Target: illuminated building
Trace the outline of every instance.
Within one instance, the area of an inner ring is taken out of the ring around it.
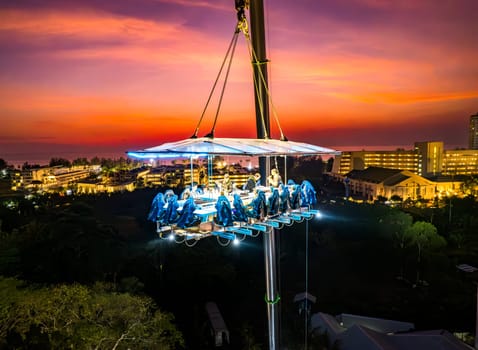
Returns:
[[[435,181],[428,179],[409,171],[394,169],[375,167],[370,167],[364,170],[354,170],[345,175],[338,176],[348,187],[349,192],[352,196],[357,196],[369,200],[375,200],[381,197],[390,199],[394,196],[398,196],[404,200],[408,199],[415,200],[419,199],[430,200],[434,199],[435,197],[446,196],[451,193],[456,194],[460,192],[462,182],[457,179],[442,179]]]
[[[88,177],[93,173],[97,173],[101,167],[94,165],[88,166],[83,166],[62,167],[60,166],[48,167],[43,167],[24,169],[20,172],[15,173],[12,179],[12,190],[31,189],[47,191],[58,187],[70,185]]]
[[[474,175],[478,174],[478,149],[474,150],[471,149],[467,150],[449,150],[445,151],[444,156],[442,170],[442,174],[451,176],[458,175]]]
[[[465,175],[469,176],[478,174],[478,149],[474,150],[470,149],[466,150],[444,150],[444,143],[441,141],[431,141],[429,142],[415,142],[413,150],[406,150],[398,149],[394,151],[349,151],[335,157],[332,172],[333,174],[344,175],[353,170],[363,170],[369,167],[376,167],[398,169],[426,177]]]
[[[425,142],[415,142],[414,148],[417,153],[419,157],[419,168],[416,173],[420,175],[427,176],[433,176],[437,175],[441,173],[442,169],[444,150],[444,143],[441,141],[429,141]]]
[[[207,168],[193,164],[191,176],[191,167],[185,164],[175,164],[173,165],[161,165],[151,169],[148,173],[144,174],[143,178],[146,185],[173,187],[182,186],[185,184],[193,182],[199,185],[207,185],[208,179]],[[223,167],[208,178],[211,183],[215,183],[222,180],[225,172],[229,173],[231,180],[235,186],[239,188],[246,183],[248,178],[252,174],[249,170],[236,164],[227,167]]]
[[[469,149],[478,150],[478,112],[477,114],[470,116],[469,133]]]
[[[125,192],[129,192],[134,191],[135,187],[134,181],[132,180],[127,181],[119,183],[104,183],[95,180],[91,181],[87,180],[84,180],[77,183],[77,192],[80,194],[91,194],[104,193]]]
[[[412,171],[410,172],[418,173],[419,165],[419,156],[415,150],[405,150],[400,149],[393,151],[360,151],[342,152],[342,154],[335,157],[332,172],[338,174],[345,174],[353,170],[363,170],[369,167],[377,167],[398,169]]]

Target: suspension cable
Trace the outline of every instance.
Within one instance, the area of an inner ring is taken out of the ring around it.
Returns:
[[[277,113],[277,111],[271,97],[271,94],[269,88],[266,83],[266,80],[260,69],[258,69],[259,73],[259,76],[264,87],[272,107],[272,112],[281,136],[279,137],[283,141],[287,141],[287,138],[282,130]],[[258,65],[268,63],[266,62],[262,62],[258,61],[256,53],[249,37],[250,36],[246,35],[246,39],[248,44],[249,51],[249,55],[251,56],[252,63]],[[264,119],[263,115],[260,116]],[[255,75],[254,78],[255,80]],[[256,88],[257,90],[257,85]]]
[[[262,126],[262,130],[264,131],[264,138],[267,139],[269,138],[265,124],[264,111],[264,107],[262,103],[259,103],[259,108]],[[261,64],[261,63],[254,59],[252,44],[251,45],[250,37],[247,32],[246,36],[247,44],[250,57],[253,65],[255,64],[257,65]],[[255,89],[256,92],[259,93],[259,82],[258,82],[255,74],[253,74],[253,78]],[[261,100],[261,96],[257,96],[259,100]]]
[[[237,26],[232,37],[232,38],[221,66],[216,78],[216,79],[211,90],[205,106],[203,110],[200,118],[193,135],[192,134],[191,138],[197,138],[200,126],[204,117],[205,113],[207,109],[218,82],[227,59],[234,44],[237,40],[238,33]]]
[[[248,49],[250,58],[253,65],[259,65],[266,64],[267,61],[263,62],[259,61],[250,39],[249,28],[247,20],[244,13],[244,8],[248,8],[248,1],[239,1],[236,5],[236,10],[238,10],[238,21],[234,33],[219,71],[199,120],[199,121],[191,138],[198,138],[199,129],[219,80],[222,74],[226,62],[229,57],[228,65],[218,105],[212,129],[205,137],[214,137],[214,133],[224,94],[227,81],[230,71],[232,61],[237,43],[239,31],[243,33],[246,39]],[[258,94],[260,92],[259,85],[262,82],[272,109],[273,115],[280,133],[280,140],[287,141],[287,138],[284,134],[280,124],[276,108],[272,100],[270,90],[267,85],[264,75],[261,69],[257,69],[260,81],[256,81],[258,80],[255,74],[253,74],[255,90]],[[264,108],[263,104],[259,102],[259,107],[262,126],[265,133],[265,138],[267,139],[271,136],[267,134],[265,125]]]
[[[305,317],[305,349],[308,349],[308,295],[308,285],[309,253],[309,223],[307,219],[306,222],[306,237],[305,248],[306,252],[305,253],[305,313],[304,311]]]
[[[222,103],[222,101],[224,94],[228,78],[230,71],[231,66],[234,55],[235,50],[237,43],[239,30],[238,32],[237,28],[234,37],[234,43],[232,47],[232,51],[230,56],[229,59],[228,66],[226,72],[220,97],[214,121],[212,128],[210,132],[206,137],[208,137],[213,138],[217,121]]]

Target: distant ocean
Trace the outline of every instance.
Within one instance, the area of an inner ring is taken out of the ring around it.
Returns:
[[[62,150],[60,146],[53,149],[43,150],[31,148],[28,152],[18,152],[0,151],[0,158],[4,159],[7,163],[17,167],[23,165],[26,161],[30,164],[48,165],[52,158],[63,158],[71,161],[78,158],[86,158],[89,160],[95,157],[104,158],[118,159],[121,157],[127,158],[126,151],[121,147],[113,149],[103,149],[99,147],[96,150],[88,149]],[[360,146],[327,146],[326,147],[339,151],[382,150],[395,150],[399,148],[409,150],[413,149],[413,145],[380,145],[368,146],[364,145]],[[445,149],[454,149],[458,147],[463,147],[460,145],[449,145],[445,144]]]
[[[78,152],[56,152],[46,151],[44,152],[23,152],[0,154],[0,158],[4,159],[7,163],[15,166],[16,167],[20,166],[28,162],[29,164],[48,165],[52,158],[62,158],[67,159],[71,161],[78,158],[86,158],[90,160],[96,156],[100,158],[105,158],[118,159],[122,157],[126,158],[127,156],[125,152],[98,152],[89,154]]]

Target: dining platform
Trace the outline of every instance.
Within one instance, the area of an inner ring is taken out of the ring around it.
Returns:
[[[289,185],[281,185],[277,188],[264,186],[257,186],[252,192],[236,190],[226,194],[220,190],[199,192],[186,189],[181,195],[182,199],[177,199],[177,195],[173,194],[171,190],[158,194],[153,201],[149,219],[156,222],[156,231],[160,238],[193,245],[201,239],[209,237],[216,237],[219,243],[224,245],[237,242],[247,237],[255,237],[261,233],[268,232],[311,219],[321,214],[318,210],[313,208],[316,202],[316,193],[309,181],[305,181],[299,185],[290,180]],[[291,194],[295,194],[298,198],[294,202]]]

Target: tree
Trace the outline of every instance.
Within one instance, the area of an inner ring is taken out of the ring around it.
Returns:
[[[420,283],[420,266],[422,258],[422,253],[427,250],[436,249],[446,246],[446,241],[442,236],[438,235],[436,227],[432,224],[427,222],[421,221],[416,221],[412,226],[408,227],[405,234],[406,238],[410,240],[413,244],[417,246],[417,266],[416,283]]]
[[[173,315],[158,310],[150,298],[130,295],[126,293],[116,293],[110,289],[108,285],[98,284],[91,288],[76,284],[34,289],[24,286],[22,282],[12,278],[6,279],[0,277],[0,347],[5,346],[11,348],[30,348],[34,344],[43,348],[59,349],[70,348],[95,349],[115,349],[124,348],[147,349],[176,349],[185,345],[182,336],[173,323]]]
[[[103,224],[95,218],[93,208],[82,202],[77,201],[57,212],[51,212],[32,221],[20,230],[21,239],[18,240],[18,246],[22,267],[22,277],[29,280],[45,283],[74,282],[90,283],[97,280],[101,280],[108,276],[112,276],[120,270],[124,251],[124,242],[112,226]]]
[[[0,170],[4,169],[8,167],[8,165],[6,161],[4,159],[0,158]]]
[[[392,211],[389,215],[385,216],[383,220],[381,220],[381,229],[385,234],[391,238],[395,246],[399,248],[401,257],[400,272],[400,278],[403,279],[404,277],[404,259],[405,249],[411,242],[410,237],[407,233],[407,231],[412,225],[413,220],[412,216],[401,211]]]
[[[71,162],[69,160],[62,158],[51,158],[49,165],[50,167],[57,166],[69,167],[71,166]]]
[[[478,195],[478,177],[472,177],[474,176],[467,178],[461,185],[461,189],[465,194],[473,196]]]
[[[72,165],[89,165],[88,159],[84,157],[79,157],[81,158],[77,158],[72,161]]]

